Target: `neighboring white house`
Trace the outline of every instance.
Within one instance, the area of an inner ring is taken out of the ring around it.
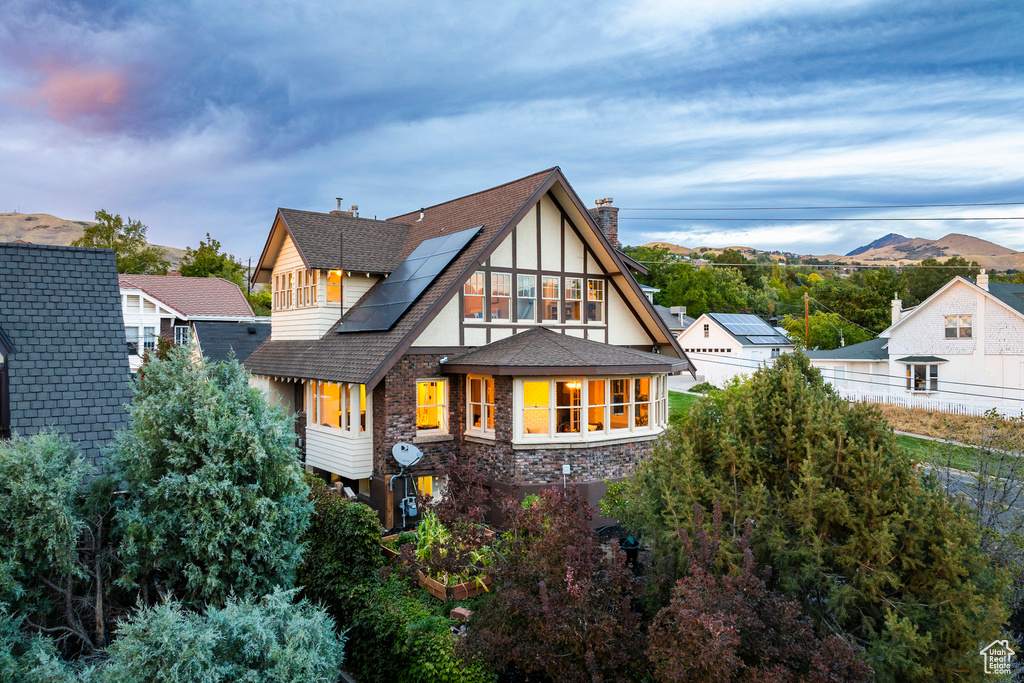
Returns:
[[[709,313],[701,316],[677,336],[678,342],[693,364],[698,379],[720,387],[738,375],[749,374],[764,366],[773,364],[778,355],[792,352],[795,347],[792,341],[757,316],[748,314],[731,314]]]
[[[120,297],[131,371],[136,372],[142,363],[142,358],[146,351],[156,349],[158,338],[162,336],[179,344],[189,343],[195,340],[191,324],[197,321],[248,322],[256,320],[253,311],[237,285],[221,278],[196,278],[177,275],[147,275],[119,274]]]
[[[812,363],[840,393],[853,399],[889,403],[976,415],[994,407],[1006,414],[1020,415],[1024,395],[1024,285],[990,283],[983,270],[976,282],[957,276],[916,308],[904,310],[899,300],[892,300],[892,325],[880,334],[878,339],[835,350],[808,352]]]

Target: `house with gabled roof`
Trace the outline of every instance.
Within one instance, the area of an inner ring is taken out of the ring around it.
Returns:
[[[830,351],[809,351],[808,356],[838,392],[853,399],[892,403],[938,410],[979,414],[993,408],[1009,415],[1020,415],[1024,404],[1024,285],[992,282],[983,270],[975,281],[958,275],[916,307],[904,310],[899,299],[892,300],[892,324],[874,340]]]
[[[604,494],[605,480],[625,477],[667,426],[667,375],[692,369],[675,338],[631,274],[644,266],[624,258],[617,248],[617,210],[607,198],[588,211],[557,167],[490,189],[381,221],[360,218],[353,212],[317,213],[279,209],[254,275],[254,282],[272,285],[271,337],[245,360],[254,382],[295,413],[307,467],[348,487],[380,511],[386,527],[393,526],[398,503],[393,478],[400,470],[390,454],[396,443],[412,443],[425,454],[412,473],[421,492],[434,491],[437,461],[444,452],[473,456],[494,488],[518,485],[521,495],[551,484],[573,483],[595,502]]]
[[[28,436],[49,428],[64,434],[81,447],[84,458],[97,465],[102,460],[104,447],[114,438],[115,433],[127,423],[125,405],[130,399],[128,354],[124,342],[115,257],[111,250],[43,245],[5,243],[0,248],[0,439],[16,434]]]
[[[751,374],[760,368],[772,364],[781,354],[795,351],[795,345],[785,334],[755,315],[746,314],[705,313],[699,317],[677,335],[678,342],[692,362],[698,379],[722,387],[736,377]]]
[[[256,319],[252,309],[237,284],[218,277],[182,277],[179,272],[167,275],[150,275],[122,274],[118,275],[126,341],[133,374],[141,366],[145,352],[156,348],[158,337],[164,337],[178,344],[197,343],[194,324],[198,322],[251,323]]]

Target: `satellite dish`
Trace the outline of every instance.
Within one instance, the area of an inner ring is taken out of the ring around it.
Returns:
[[[423,454],[416,446],[405,443],[396,443],[392,450],[393,458],[403,467],[410,467],[414,465],[422,458]]]

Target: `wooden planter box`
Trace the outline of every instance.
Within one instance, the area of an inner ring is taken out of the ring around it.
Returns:
[[[390,562],[396,560],[400,554],[399,552],[384,544],[385,542],[397,539],[400,534],[392,534],[381,538],[381,549],[385,560]]]
[[[452,585],[447,585],[425,575],[422,571],[418,571],[418,577],[419,585],[426,588],[431,595],[445,602],[462,600],[482,593],[486,590],[475,580]],[[483,577],[482,582],[488,589],[492,583],[490,577]]]

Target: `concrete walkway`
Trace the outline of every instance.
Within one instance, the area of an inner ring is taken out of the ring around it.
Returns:
[[[668,376],[668,391],[684,392],[688,390],[697,383],[687,371],[678,375],[672,375]]]

